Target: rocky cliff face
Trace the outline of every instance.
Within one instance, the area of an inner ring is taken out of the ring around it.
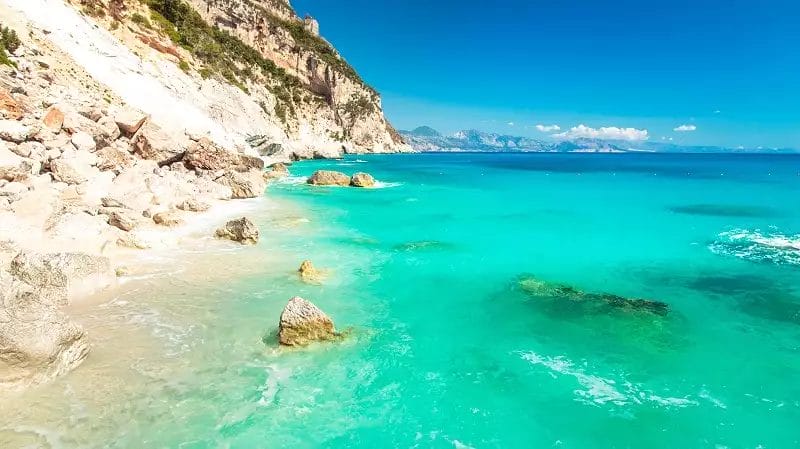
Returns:
[[[402,140],[383,116],[380,95],[360,78],[356,71],[347,63],[329,43],[319,36],[319,24],[311,17],[299,18],[289,4],[282,0],[190,0],[193,7],[211,24],[229,32],[257,50],[262,55],[299,80],[301,85],[310,95],[310,101],[305,100],[288,102],[285,121],[291,132],[298,132],[305,124],[314,127],[313,121],[323,119],[329,137],[351,143],[355,151],[390,152],[399,150]],[[282,113],[280,103],[277,112]]]
[[[64,3],[48,0],[32,3],[21,0],[8,0],[11,6],[23,12],[36,26],[49,31],[53,42],[85,68],[94,78],[176,134],[205,133],[217,143],[229,147],[252,147],[268,160],[337,157],[344,152],[397,152],[411,150],[383,116],[380,97],[319,33],[319,24],[312,18],[300,18],[285,0],[68,0],[67,4],[83,16],[66,12]]]

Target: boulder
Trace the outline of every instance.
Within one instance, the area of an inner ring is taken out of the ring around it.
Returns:
[[[232,168],[238,165],[240,160],[239,154],[228,150],[217,145],[208,138],[203,137],[189,145],[183,160],[186,164],[195,169],[210,170],[222,170]]]
[[[153,214],[152,218],[155,223],[163,226],[170,227],[174,227],[179,226],[184,224],[184,221],[178,213],[174,211],[167,211]]]
[[[95,153],[98,158],[97,166],[100,171],[113,171],[118,174],[125,169],[133,166],[135,162],[134,157],[128,152],[115,147],[107,146]]]
[[[88,151],[93,152],[96,148],[96,144],[93,137],[89,134],[82,131],[80,131],[73,134],[71,138],[72,144],[79,150],[84,151]]]
[[[290,174],[285,164],[281,163],[276,163],[270,166],[270,170],[264,172],[263,175],[266,180],[271,180],[285,178]]]
[[[20,143],[26,141],[34,131],[30,126],[25,125],[18,121],[14,120],[0,120],[0,139],[16,143]]]
[[[63,305],[78,297],[89,295],[116,284],[116,278],[109,259],[105,257],[73,252],[49,253],[39,253],[23,251],[12,260],[10,270],[12,275],[34,288],[45,299],[50,300],[55,305]]]
[[[63,182],[67,184],[81,184],[87,182],[91,170],[91,166],[78,158],[66,158],[56,159],[50,162],[50,169],[55,180],[59,182]]]
[[[317,341],[328,341],[338,338],[339,334],[335,330],[333,320],[311,302],[299,297],[293,297],[281,312],[278,335],[280,344],[286,346],[304,346]]]
[[[237,199],[252,198],[258,197],[262,195],[266,187],[266,182],[263,177],[262,172],[257,170],[250,170],[245,172],[241,172],[233,170],[228,170],[221,176],[213,180],[217,183],[230,188],[232,192],[231,198]]]
[[[11,149],[11,151],[18,155],[23,157],[30,158],[38,160],[43,160],[45,156],[46,148],[42,143],[33,141],[29,141],[18,144],[15,149]]]
[[[312,176],[308,178],[307,183],[312,185],[329,186],[346,186],[350,185],[350,177],[343,173],[335,171],[323,170],[318,170],[312,174]]]
[[[372,187],[376,184],[374,179],[370,174],[359,172],[352,175],[350,182],[350,185],[354,187],[361,187],[363,188],[368,187]]]
[[[108,224],[124,231],[130,231],[137,227],[141,222],[141,216],[128,209],[120,209],[118,210],[110,211]]]
[[[177,208],[184,211],[195,212],[204,212],[210,209],[211,206],[207,203],[198,200],[192,199],[187,199],[177,205]]]
[[[17,100],[13,97],[9,91],[4,88],[0,87],[0,112],[6,119],[17,120],[22,117],[24,110]]]
[[[183,161],[192,168],[206,170],[224,170],[237,168],[250,169],[252,168],[260,170],[264,168],[264,163],[262,159],[258,157],[250,156],[228,150],[217,145],[206,137],[202,137],[197,141],[192,143],[187,150]]]
[[[245,217],[229,221],[228,221],[224,227],[217,229],[216,234],[217,238],[223,238],[235,241],[245,245],[249,244],[254,245],[258,242],[260,235],[259,229],[257,227],[254,223]]]
[[[114,120],[107,116],[101,116],[97,122],[100,133],[94,137],[104,146],[108,145],[120,137],[121,133],[119,128]]]
[[[147,121],[138,131],[131,140],[133,151],[143,159],[151,160],[156,162],[160,165],[166,165],[181,160],[185,153],[185,149],[174,139],[152,122]]]
[[[0,180],[7,180],[11,181],[20,177],[24,174],[25,170],[24,163],[25,159],[11,151],[7,148],[4,142],[0,142]]]
[[[69,321],[68,317],[47,301],[43,301],[32,286],[13,278],[8,273],[0,271],[0,389],[15,390],[45,382],[70,371],[79,365],[88,356],[89,344],[85,331],[79,326]]]
[[[49,109],[45,115],[42,120],[43,124],[49,129],[55,132],[61,131],[65,116],[61,110],[54,106]]]
[[[123,134],[129,137],[132,136],[140,129],[147,119],[147,115],[131,109],[124,109],[114,114],[114,121]]]
[[[301,264],[298,270],[299,277],[304,282],[312,284],[320,284],[325,277],[323,273],[315,268],[310,260],[304,260]]]

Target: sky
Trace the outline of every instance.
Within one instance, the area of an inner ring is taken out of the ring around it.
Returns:
[[[408,129],[427,124],[445,133],[469,129],[545,138],[594,137],[736,147],[800,147],[800,0],[674,0],[670,1],[626,0],[497,0],[492,2],[473,0],[291,0],[298,14],[310,14],[320,21],[321,32],[382,96],[386,116],[397,128]]]

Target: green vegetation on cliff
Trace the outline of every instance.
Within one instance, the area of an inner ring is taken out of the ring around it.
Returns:
[[[278,102],[283,104],[276,106],[276,112],[284,122],[287,110],[294,116],[294,106],[292,101],[296,90],[303,87],[299,79],[279,67],[272,61],[263,57],[259,52],[235,36],[220,28],[211,26],[187,3],[181,0],[144,0],[151,10],[150,21],[163,31],[174,42],[184,48],[205,65],[201,73],[205,79],[211,74],[216,74],[247,92],[246,81],[261,82],[260,75],[267,79],[266,87],[277,96]]]
[[[15,67],[15,63],[9,59],[7,52],[12,53],[17,50],[17,49],[21,43],[15,31],[1,25],[0,26],[0,64]]]

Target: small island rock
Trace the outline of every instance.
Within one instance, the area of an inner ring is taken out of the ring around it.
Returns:
[[[361,172],[354,173],[350,181],[350,185],[354,187],[360,187],[365,188],[370,187],[374,187],[375,183],[375,179],[371,175]]]
[[[299,275],[302,281],[307,283],[316,284],[320,283],[324,277],[323,273],[315,268],[310,260],[304,260],[301,264],[298,270]]]
[[[244,217],[227,222],[225,226],[216,230],[216,237],[223,238],[235,241],[245,245],[250,244],[254,245],[258,242],[260,235],[259,230],[255,224],[246,217]]]
[[[312,185],[329,186],[346,186],[350,185],[350,179],[346,174],[336,171],[322,170],[318,170],[308,178],[307,183]]]
[[[316,341],[328,341],[338,337],[332,319],[311,302],[299,297],[293,297],[285,307],[280,317],[279,330],[279,344],[286,346],[305,346]]]

